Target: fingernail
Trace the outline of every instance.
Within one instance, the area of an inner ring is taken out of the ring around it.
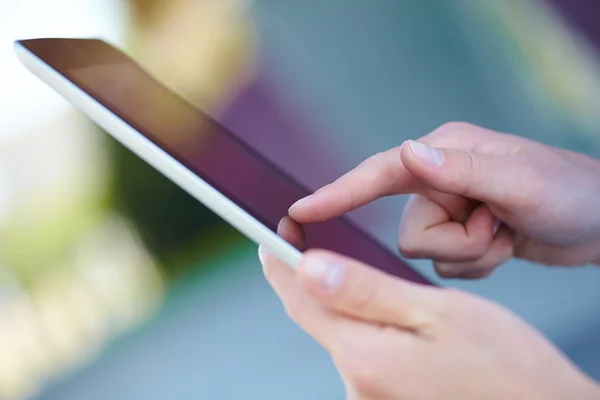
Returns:
[[[495,236],[502,222],[500,220],[496,219],[493,226],[493,236]]]
[[[416,141],[409,140],[409,145],[414,155],[421,160],[428,163],[436,166],[440,166],[444,160],[444,156],[443,152],[437,149],[428,146]]]
[[[268,252],[264,246],[263,245],[259,245],[258,250],[258,256],[261,263],[264,264],[266,259],[267,252]]]
[[[312,193],[311,195],[305,197],[301,199],[300,199],[293,204],[288,210],[288,211],[302,204],[308,200],[308,199],[312,197]]]
[[[321,286],[325,291],[330,291],[338,287],[344,279],[345,269],[343,265],[335,263],[330,263],[323,260],[313,260],[305,265],[304,270],[305,276],[315,283]]]
[[[446,274],[455,274],[460,272],[454,266],[445,264],[438,264],[436,265],[437,269]]]

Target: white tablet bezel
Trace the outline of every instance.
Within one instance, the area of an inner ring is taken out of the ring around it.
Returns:
[[[109,110],[80,88],[51,67],[45,62],[18,42],[15,42],[16,53],[20,61],[36,76],[61,95],[118,141],[230,224],[254,242],[263,245],[289,266],[295,268],[302,258],[302,253],[279,236],[231,200],[187,168],[164,150]]]

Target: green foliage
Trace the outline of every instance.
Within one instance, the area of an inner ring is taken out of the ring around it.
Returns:
[[[208,209],[130,151],[111,138],[108,143],[113,165],[113,206],[134,224],[149,250],[160,260],[186,248],[200,236],[216,230],[225,224],[218,216]]]

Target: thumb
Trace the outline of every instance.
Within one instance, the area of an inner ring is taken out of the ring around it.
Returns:
[[[354,260],[329,252],[317,250],[306,251],[298,270],[302,286],[314,297],[330,309],[357,319],[392,325],[404,330],[419,331],[431,325],[442,312],[442,307],[447,303],[444,299],[444,289],[422,285],[399,279]]]
[[[532,199],[524,197],[531,194],[531,190],[539,181],[531,176],[532,169],[518,157],[500,156],[489,155],[455,149],[444,149],[428,146],[419,142],[408,140],[402,148],[401,153],[402,163],[410,173],[421,180],[428,186],[435,190],[450,194],[458,195],[500,206],[508,206],[517,202],[530,203]]]

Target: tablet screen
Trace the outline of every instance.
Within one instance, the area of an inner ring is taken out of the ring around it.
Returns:
[[[297,200],[308,195],[308,191],[234,134],[156,80],[122,52],[99,40],[80,40],[40,39],[20,43],[61,74],[209,184],[218,190],[275,233],[278,223],[287,213],[288,208]],[[308,248],[319,248],[331,250],[355,258],[394,275],[416,282],[429,283],[426,279],[402,261],[398,256],[343,217],[324,222],[304,226]]]

